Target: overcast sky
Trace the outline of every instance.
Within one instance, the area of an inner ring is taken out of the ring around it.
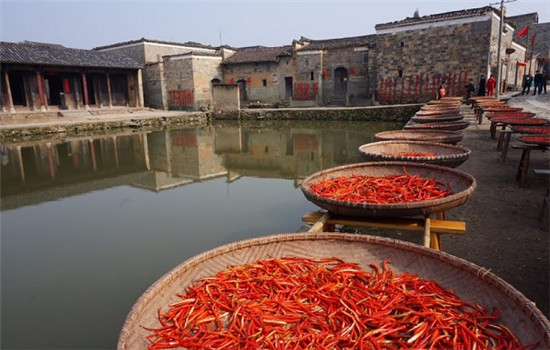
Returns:
[[[181,42],[191,41],[213,46],[224,44],[236,47],[259,45],[268,46],[288,45],[302,36],[313,39],[327,39],[374,34],[376,24],[398,21],[412,16],[417,8],[421,16],[490,5],[499,8],[500,2],[473,1],[423,0],[381,1],[367,0],[345,1],[267,1],[263,0],[235,1],[194,1],[176,0],[168,1],[104,0],[89,1],[71,0],[43,1],[0,0],[1,26],[0,37],[2,41],[17,42],[25,40],[60,44],[73,48],[91,49],[95,47],[144,38],[155,40]],[[517,0],[505,3],[508,16],[537,12],[539,16],[539,23],[550,22],[550,0]]]

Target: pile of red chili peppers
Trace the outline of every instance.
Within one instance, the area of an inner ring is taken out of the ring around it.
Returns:
[[[350,175],[352,176],[340,176],[330,179],[320,181],[310,186],[310,190],[314,193],[320,196],[331,199],[351,202],[385,204],[390,204],[414,202],[439,199],[449,195],[452,193],[451,189],[436,179],[417,176],[405,173],[400,175],[376,176]]]
[[[544,145],[546,146],[550,145],[550,134],[547,134],[538,136],[540,135],[535,136],[525,135],[521,136],[517,139],[521,141],[521,142],[540,145]]]
[[[528,126],[524,127],[518,126],[513,126],[512,129],[517,132],[521,133],[538,134],[550,134],[550,127],[534,127]]]
[[[380,154],[385,155],[404,157],[432,157],[437,156],[437,153],[429,152],[428,152],[408,151],[410,152],[383,152]]]
[[[145,328],[152,332],[147,338],[150,350],[182,347],[188,349],[278,349],[282,350],[297,349],[482,349],[530,349],[534,346],[523,346],[512,331],[498,323],[498,310],[488,313],[484,307],[461,301],[453,291],[445,289],[434,281],[422,280],[417,275],[406,273],[394,274],[385,261],[380,268],[372,263],[370,271],[362,270],[358,265],[335,258],[320,259],[294,258],[289,257],[262,260],[229,268],[188,288],[188,293],[178,295],[180,300],[172,304],[166,312],[159,312],[160,327],[155,329]]]

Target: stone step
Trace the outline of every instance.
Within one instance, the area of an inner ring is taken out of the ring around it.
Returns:
[[[88,117],[92,116],[91,112],[87,110],[66,110],[62,111],[59,111],[58,114],[59,117]]]

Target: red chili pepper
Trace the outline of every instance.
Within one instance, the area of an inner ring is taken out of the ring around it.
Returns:
[[[311,185],[310,189],[313,193],[326,198],[350,202],[375,203],[388,204],[412,202],[437,199],[450,195],[452,192],[449,187],[434,179],[424,178],[414,175],[405,174],[401,175],[390,175],[383,177],[354,175],[348,176],[340,176],[330,179],[326,179]]]
[[[440,348],[467,349],[476,346],[481,349],[534,348],[537,344],[523,346],[511,330],[498,323],[498,310],[489,315],[484,308],[462,300],[450,290],[444,288],[434,281],[423,280],[417,275],[406,273],[394,274],[386,260],[381,267],[374,264],[369,265],[370,271],[362,270],[359,265],[333,258],[315,259],[287,257],[258,261],[228,268],[212,277],[197,281],[186,293],[176,295],[182,300],[171,304],[166,312],[159,311],[158,319],[160,324],[158,328],[144,328],[152,332],[146,338],[150,350],[183,347],[191,350],[198,349],[347,349]]]

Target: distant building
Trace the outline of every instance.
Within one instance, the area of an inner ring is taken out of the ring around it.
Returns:
[[[195,93],[194,75],[191,67],[201,67],[201,64],[190,65],[183,63],[188,60],[195,61],[202,60],[198,57],[207,57],[200,62],[208,61],[217,55],[217,66],[221,63],[221,56],[219,49],[193,42],[181,43],[140,38],[142,39],[112,44],[94,48],[95,51],[128,55],[144,65],[144,94],[145,106],[162,109],[196,109],[200,107],[195,101],[195,97],[191,98],[190,92]],[[212,76],[215,80],[216,73],[207,68],[213,62],[209,62],[205,67]],[[174,66],[181,66],[177,72],[173,71]],[[169,66],[168,72],[165,72],[165,63]],[[202,92],[203,86],[196,89]]]
[[[256,46],[240,48],[226,46],[214,47],[193,42],[179,43],[145,39],[123,42],[87,50],[69,49],[56,45],[30,43],[18,44],[2,43],[2,102],[2,106],[24,105],[35,109],[59,104],[58,92],[64,94],[68,108],[79,108],[91,103],[101,106],[125,103],[131,106],[141,106],[141,68],[143,68],[143,99],[145,106],[162,109],[191,110],[211,109],[223,105],[238,109],[243,107],[264,106],[278,107],[361,106],[373,104],[418,103],[434,98],[439,86],[444,83],[450,96],[462,96],[469,77],[476,82],[483,76],[497,75],[500,65],[501,89],[520,89],[525,72],[544,69],[546,73],[550,72],[550,23],[539,24],[537,13],[505,18],[500,34],[500,11],[489,6],[422,16],[417,14],[402,20],[374,25],[376,34],[343,38],[316,40],[302,37],[288,45],[273,47]],[[528,26],[529,35],[517,37],[518,32]],[[214,103],[215,91],[224,99],[223,103]]]
[[[118,106],[143,107],[143,99],[141,77],[142,65],[130,57],[124,55],[103,53],[94,51],[66,48],[60,45],[31,42],[14,43],[0,42],[1,85],[0,104],[3,112],[28,111],[46,111],[62,109],[84,109],[92,107],[103,108]]]

